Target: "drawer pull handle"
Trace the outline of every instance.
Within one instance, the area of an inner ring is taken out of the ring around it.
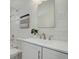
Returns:
[[[40,51],[38,51],[38,59],[40,59]]]

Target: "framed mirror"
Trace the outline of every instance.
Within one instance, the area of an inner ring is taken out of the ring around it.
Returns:
[[[51,28],[55,27],[55,0],[45,0],[47,1],[43,1],[38,5],[37,9],[37,13],[38,25],[39,28]]]

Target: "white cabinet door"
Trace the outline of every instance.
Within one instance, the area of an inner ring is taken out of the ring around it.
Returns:
[[[66,54],[61,53],[56,51],[44,48],[43,51],[43,59],[68,59],[68,55]]]
[[[23,51],[22,55],[22,59],[41,59],[41,47],[34,45],[24,42],[22,42],[22,53]]]

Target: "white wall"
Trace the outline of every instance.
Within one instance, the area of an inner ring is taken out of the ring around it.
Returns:
[[[36,6],[37,5],[33,5],[31,0],[18,0],[14,1],[16,0],[10,0],[12,1],[11,6],[14,7],[19,10],[19,12],[15,12],[13,8],[12,11],[15,15],[12,17],[11,18],[11,34],[14,34],[17,39],[18,37],[21,38],[19,37],[24,38],[31,37],[31,33],[30,32],[31,28],[37,28],[37,24],[36,26],[37,22],[36,13],[35,14],[36,8],[35,10]],[[67,15],[68,11],[67,12],[67,7],[68,3],[67,5],[67,0],[55,0],[55,18],[56,28],[39,28],[40,32],[45,32],[45,33],[48,38],[49,35],[53,35],[54,36],[53,39],[62,40],[67,40],[67,33],[68,29],[67,31],[68,26],[67,22],[68,23]],[[30,17],[30,28],[28,29],[20,29],[19,26],[19,18],[22,14],[23,15],[29,13],[30,13],[31,17],[30,15],[31,19]]]

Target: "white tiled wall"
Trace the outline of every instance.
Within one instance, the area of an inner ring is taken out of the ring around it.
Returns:
[[[11,34],[14,34],[17,39],[18,37],[21,38],[19,37],[24,38],[31,37],[31,33],[30,32],[31,28],[36,28],[38,27],[34,24],[37,24],[36,15],[34,14],[32,14],[32,11],[34,13],[35,8],[34,10],[35,7],[32,7],[31,4],[32,4],[31,0],[15,0],[17,1],[15,5],[10,4],[12,5],[12,6],[19,10],[19,12],[15,13],[17,12],[13,13],[16,15],[12,17],[11,18]],[[68,0],[55,0],[55,20],[56,28],[39,28],[40,32],[45,32],[47,37],[51,35],[55,36],[53,38],[53,39],[62,40],[67,40],[67,32],[68,30],[67,31],[68,26],[67,22],[68,24],[68,20],[67,17],[68,19],[67,12],[68,14],[67,8],[67,4],[68,6],[67,1]],[[24,14],[28,14],[26,13],[30,13],[30,15],[33,15],[31,16],[30,17],[30,28],[28,29],[20,29],[19,26],[19,16],[23,15]],[[18,4],[18,1],[22,1],[20,2]],[[13,0],[14,2],[16,1],[14,0]]]

